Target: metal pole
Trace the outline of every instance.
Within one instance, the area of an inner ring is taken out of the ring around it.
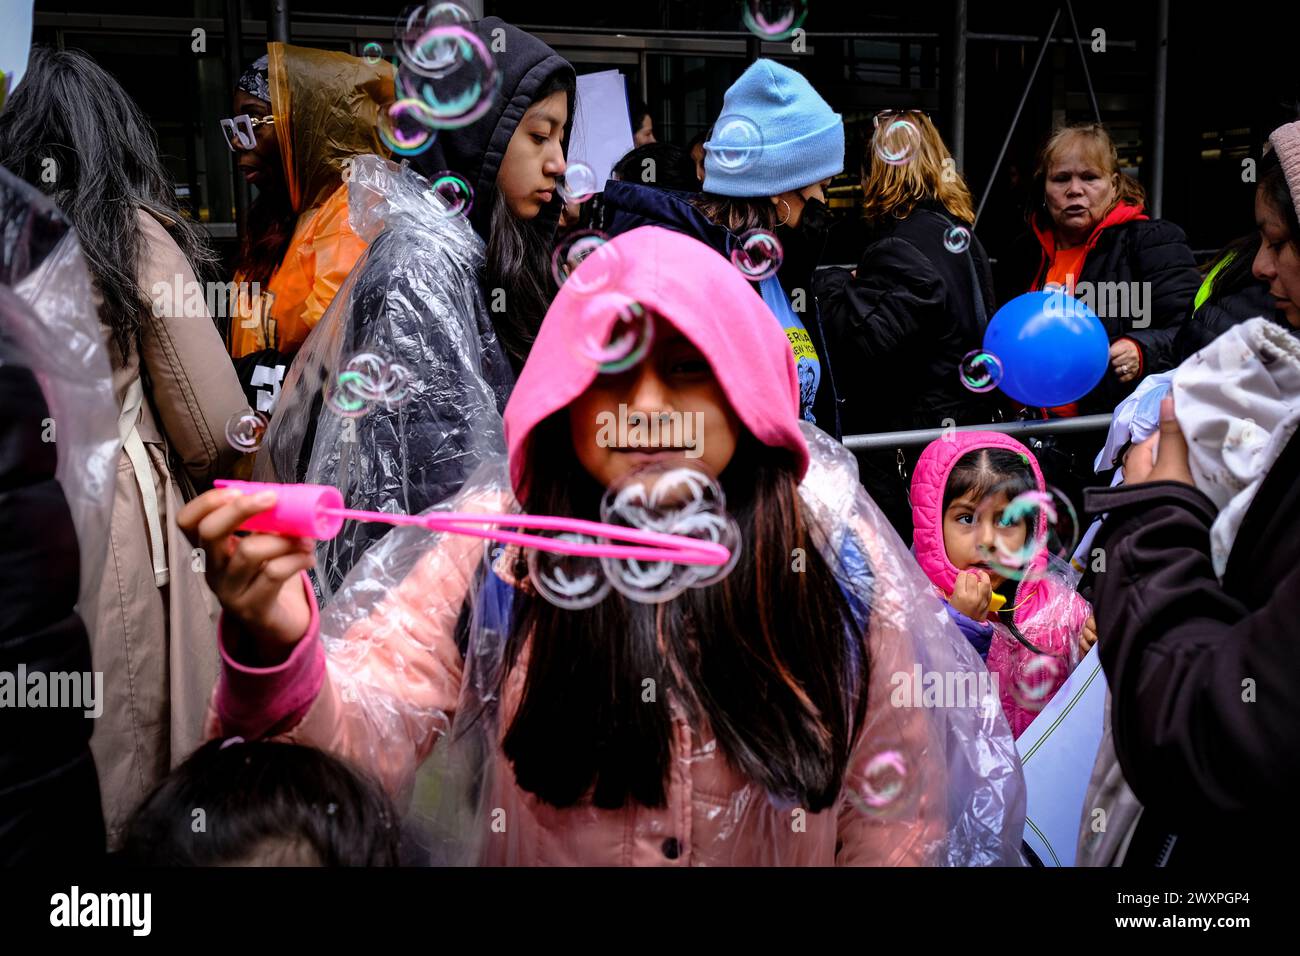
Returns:
[[[1113,417],[1109,413],[1072,418],[1054,419],[1046,421],[1021,421],[965,426],[845,436],[843,443],[851,452],[924,445],[954,433],[977,431],[995,431],[1025,439],[1045,435],[1102,431],[1108,430]]]
[[[1157,37],[1152,150],[1151,211],[1155,218],[1162,217],[1166,137],[1166,118],[1168,74],[1169,14],[1170,7],[1168,0],[1159,0],[1157,14]]]
[[[268,21],[269,41],[290,42],[290,34],[288,0],[270,0],[270,5]]]
[[[242,70],[242,33],[240,0],[226,0],[224,12],[224,62],[226,74],[226,88],[232,95]],[[232,152],[232,167],[234,167],[233,192],[237,238],[241,248],[245,234],[247,214],[250,201],[248,184],[234,165]]]
[[[1066,0],[1066,8],[1069,15],[1076,46],[1079,53],[1085,81],[1093,110],[1095,120],[1099,125],[1101,122],[1101,115],[1098,102],[1091,79],[1087,61],[1087,52],[1084,48],[1076,23],[1071,0]]]
[[[995,184],[997,175],[1022,112],[1061,14],[1061,10],[1059,6],[1044,37],[1033,67],[1007,133],[990,174],[989,181],[980,202],[973,225],[977,225],[983,209]]]
[[[949,146],[958,172],[965,172],[964,145],[966,118],[967,37],[968,0],[955,0],[952,33],[953,52],[952,61],[951,97],[953,116]]]

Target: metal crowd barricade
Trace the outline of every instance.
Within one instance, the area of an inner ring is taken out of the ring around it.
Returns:
[[[880,433],[845,436],[842,443],[854,452],[925,445],[948,434],[975,431],[994,431],[1011,435],[1022,441],[1041,436],[1085,432],[1106,432],[1110,426],[1113,417],[1106,414],[1037,421],[1021,421]]]

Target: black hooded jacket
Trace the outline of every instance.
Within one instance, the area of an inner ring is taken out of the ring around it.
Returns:
[[[468,221],[480,240],[489,241],[497,174],[514,131],[545,82],[557,73],[573,73],[572,67],[544,43],[495,17],[473,23],[473,30],[491,45],[495,29],[504,31],[504,50],[496,55],[502,78],[493,109],[468,126],[440,131],[433,147],[416,157],[411,170],[379,169],[365,156],[354,166],[352,220],[370,244],[295,360],[254,472],[257,479],[331,484],[339,488],[349,508],[418,513],[452,496],[484,459],[505,451],[500,419],[514,379],[484,301],[493,295],[483,287],[483,247],[458,219],[439,220],[420,203],[428,181],[444,170],[456,173],[472,185],[474,198]],[[365,352],[398,360],[414,376],[409,400],[392,409],[380,405],[347,422],[334,413],[322,414],[324,385],[338,379],[343,358]],[[336,588],[364,553],[389,530],[384,524],[348,522],[336,537],[318,548],[316,582],[323,597]],[[560,204],[553,202],[529,225],[546,238],[552,235]]]
[[[432,146],[411,161],[418,173],[431,180],[440,172],[451,171],[463,177],[474,191],[474,202],[469,218],[471,226],[485,242],[489,240],[492,209],[496,192],[496,179],[510,141],[524,114],[535,101],[539,91],[554,74],[565,73],[577,79],[572,65],[541,40],[496,17],[487,17],[473,23],[470,28],[491,48],[501,47],[493,56],[502,78],[494,106],[475,122],[459,128],[440,130]],[[532,224],[549,239],[553,235],[562,207],[562,200],[556,195]],[[570,96],[565,142],[572,127],[574,102]],[[502,43],[495,43],[494,33],[497,29]]]

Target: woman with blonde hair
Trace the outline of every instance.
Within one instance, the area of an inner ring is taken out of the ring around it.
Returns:
[[[1002,300],[1052,285],[1065,288],[1091,305],[1106,328],[1111,343],[1110,366],[1101,382],[1077,403],[1055,412],[1067,415],[1111,411],[1146,374],[1171,369],[1173,341],[1201,283],[1183,231],[1175,224],[1146,215],[1145,194],[1139,181],[1120,172],[1117,148],[1103,124],[1085,123],[1058,128],[1048,139],[1040,155],[1032,187],[1028,232],[999,260],[998,291]]]
[[[994,303],[988,257],[972,233],[973,211],[970,193],[931,119],[920,111],[884,111],[875,117],[873,135],[861,167],[867,242],[856,270],[828,269],[818,278],[817,295],[826,321],[829,348],[852,374],[843,375],[841,416],[845,434],[851,434],[988,423],[999,417],[993,397],[964,387],[960,367],[964,356],[979,348]],[[911,515],[906,493],[907,463],[901,448],[861,456],[863,483],[905,539],[911,534]]]

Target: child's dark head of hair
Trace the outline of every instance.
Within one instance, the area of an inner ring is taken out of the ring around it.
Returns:
[[[695,165],[688,151],[673,144],[656,142],[637,147],[625,154],[612,169],[612,176],[617,180],[647,185],[661,189],[683,192],[697,192],[701,186],[696,174]]]
[[[1026,455],[1001,448],[979,448],[968,452],[958,459],[951,471],[944,492],[941,513],[945,512],[953,501],[966,496],[978,502],[991,495],[1006,494],[1009,500],[1038,487],[1036,478]]]
[[[377,866],[397,864],[399,828],[395,810],[381,787],[337,758],[313,748],[292,744],[236,739],[211,741],[199,748],[160,783],[130,819],[120,860],[128,865],[197,866]]]

